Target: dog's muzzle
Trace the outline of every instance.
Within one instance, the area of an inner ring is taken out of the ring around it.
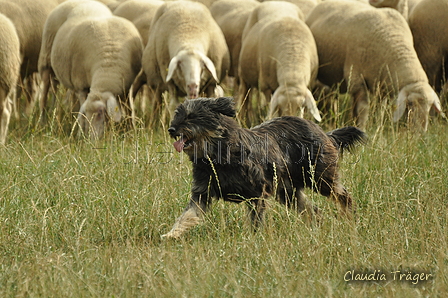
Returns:
[[[181,152],[186,148],[188,148],[191,144],[187,141],[190,141],[181,134],[179,135],[176,134],[176,130],[174,127],[170,127],[167,131],[171,134],[169,135],[176,140],[173,144],[173,145],[177,152]]]

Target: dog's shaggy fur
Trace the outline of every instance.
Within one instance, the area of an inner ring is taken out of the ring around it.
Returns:
[[[227,201],[238,202],[247,202],[249,206],[249,213],[255,228],[261,223],[266,197],[275,196],[278,201],[301,212],[312,214],[319,210],[307,202],[302,190],[306,186],[325,196],[332,197],[339,202],[343,210],[350,212],[352,208],[352,199],[350,195],[339,181],[338,164],[339,153],[344,149],[350,149],[354,144],[364,142],[366,134],[354,127],[345,127],[325,134],[320,127],[312,122],[298,117],[288,116],[273,119],[251,129],[241,128],[233,118],[235,114],[233,98],[222,98],[213,99],[203,98],[187,100],[176,109],[174,117],[168,130],[172,138],[176,139],[174,146],[178,152],[185,151],[193,164],[193,181],[191,199],[182,215],[178,218],[171,231],[162,237],[177,238],[187,230],[198,223],[211,204],[213,198],[221,198]]]

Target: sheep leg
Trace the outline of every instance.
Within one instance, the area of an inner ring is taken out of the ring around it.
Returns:
[[[152,98],[151,102],[152,104],[151,110],[152,108],[152,114],[151,118],[149,122],[150,127],[153,127],[157,120],[160,119],[160,115],[161,111],[162,103],[163,102],[162,97],[163,92],[159,86],[158,86],[154,89],[150,87],[149,88]]]
[[[51,74],[51,70],[49,69],[45,69],[41,74],[41,85],[40,106],[40,122],[41,124],[45,124],[47,120],[47,115],[46,111],[48,98],[48,93],[50,89],[50,84],[51,84],[50,80]]]
[[[35,88],[36,80],[34,74],[32,74],[27,77],[25,81],[25,88],[26,106],[25,111],[26,115],[31,115],[33,111],[35,100],[34,102]]]
[[[179,100],[177,96],[177,92],[176,87],[171,84],[169,84],[168,87],[169,97],[169,101],[168,110],[170,119],[172,119],[174,115],[174,112],[179,104]]]
[[[239,86],[238,97],[238,101],[239,113],[238,117],[241,121],[246,123],[247,126],[250,126],[249,114],[252,114],[251,103],[251,99],[252,89],[247,88],[247,86],[243,80],[242,79]]]
[[[353,102],[353,117],[357,126],[361,129],[365,129],[367,123],[369,112],[369,99],[367,91],[363,88],[361,87],[356,91],[352,92]]]
[[[147,80],[145,73],[141,70],[134,80],[130,90],[131,93],[133,98],[135,98],[140,90],[142,86],[146,84],[146,80]]]
[[[0,100],[1,104],[0,109],[0,144],[5,144],[10,118],[11,112],[11,108],[12,108],[9,96],[7,96],[6,91],[0,88]]]
[[[263,105],[260,97],[258,101],[260,109],[259,111],[260,113],[262,109],[263,111],[265,107],[267,105],[271,106],[270,105],[272,97],[272,93],[271,89],[267,88],[268,89],[261,89],[265,99]],[[278,111],[281,116],[281,114],[283,112],[280,111]]]

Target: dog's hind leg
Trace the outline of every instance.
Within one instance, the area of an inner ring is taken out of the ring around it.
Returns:
[[[294,196],[293,202],[291,203],[291,207],[295,209],[301,215],[302,215],[307,222],[311,223],[315,220],[318,224],[320,220],[320,211],[318,207],[313,205],[307,198],[305,194],[300,190],[296,190]]]
[[[323,195],[327,197],[331,197],[333,199],[338,203],[341,208],[342,213],[351,218],[351,214],[354,212],[353,201],[351,196],[341,183],[335,180],[331,188],[328,183],[322,183],[319,192]]]
[[[247,200],[248,210],[248,215],[251,221],[254,230],[256,231],[261,225],[263,221],[264,212],[266,208],[266,203],[265,199],[252,199],[248,201]]]
[[[209,206],[210,200],[207,198],[203,200],[199,199],[202,197],[208,197],[205,195],[199,195],[196,200],[192,198],[182,214],[176,221],[170,231],[162,236],[162,238],[178,238],[184,233],[191,228],[199,224],[202,219],[205,212]]]
[[[333,188],[332,195],[339,204],[341,206],[343,213],[350,216],[354,211],[353,201],[351,196],[341,183],[337,183]]]
[[[319,223],[319,218],[320,210],[309,201],[304,193],[301,187],[295,188],[290,184],[283,181],[282,187],[279,188],[277,192],[277,199],[280,203],[284,204],[287,208],[295,210],[299,215],[303,216],[306,222],[311,223],[314,219]]]

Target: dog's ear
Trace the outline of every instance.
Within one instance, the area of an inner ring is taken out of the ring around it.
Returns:
[[[230,117],[235,117],[236,113],[234,106],[234,101],[232,97],[220,97],[215,99],[211,99],[209,102],[209,108],[213,111],[217,112]]]

